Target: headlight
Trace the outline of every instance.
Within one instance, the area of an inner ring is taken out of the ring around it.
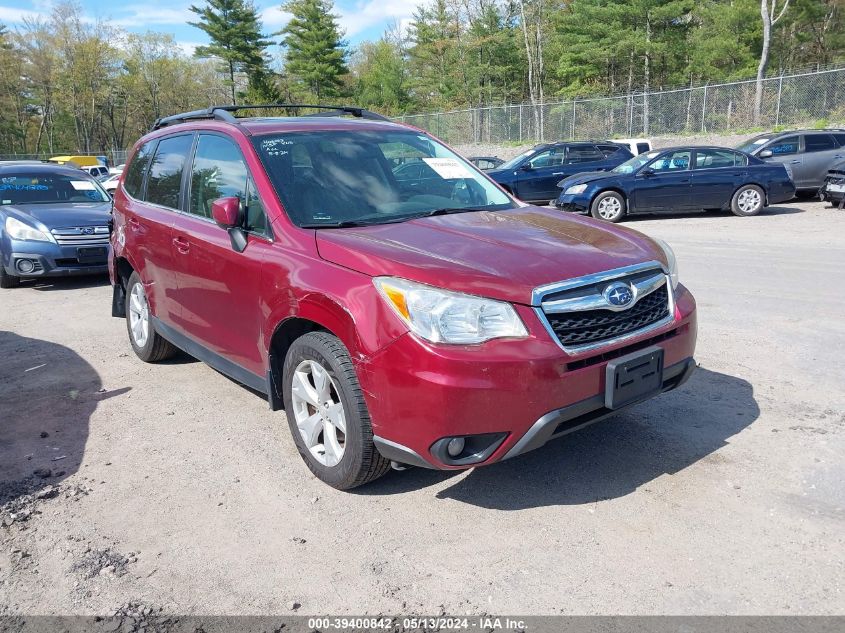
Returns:
[[[587,184],[578,184],[580,185],[575,185],[568,188],[564,192],[566,195],[571,194],[579,194],[584,192],[587,188]]]
[[[506,337],[527,337],[527,330],[514,309],[509,303],[448,291],[398,278],[378,277],[374,279],[375,286],[393,309],[415,334],[431,342],[458,344],[476,344],[492,339]]]
[[[11,238],[18,240],[43,241],[51,242],[54,240],[46,233],[20,221],[13,217],[7,217],[5,225],[5,230]]]
[[[656,238],[652,238],[663,250],[667,260],[672,287],[674,289],[676,288],[679,282],[677,263],[675,255],[671,247],[663,240]]]

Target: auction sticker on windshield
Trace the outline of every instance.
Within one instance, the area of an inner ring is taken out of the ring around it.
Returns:
[[[468,171],[466,167],[456,160],[452,158],[423,158],[422,160],[438,174],[442,179],[448,179],[471,178],[472,174]]]

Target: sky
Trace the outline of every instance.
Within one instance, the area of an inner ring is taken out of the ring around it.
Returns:
[[[172,34],[182,49],[191,54],[196,46],[208,42],[205,33],[187,23],[197,17],[187,9],[193,2],[181,0],[78,0],[86,17],[93,20],[106,19],[130,32],[152,31]],[[335,0],[335,14],[339,16],[338,21],[348,43],[354,46],[362,41],[378,39],[389,26],[396,23],[403,27],[407,24],[420,0]],[[49,15],[51,0],[0,0],[0,21],[11,29],[25,18]],[[254,0],[267,34],[277,31],[283,27],[289,16],[280,10],[282,0]],[[193,4],[202,5],[204,0],[194,0]]]

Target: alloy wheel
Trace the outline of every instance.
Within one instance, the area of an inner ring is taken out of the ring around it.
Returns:
[[[762,201],[760,193],[754,189],[748,189],[741,192],[737,200],[737,207],[744,213],[753,213],[758,209]]]
[[[305,445],[316,460],[325,466],[330,467],[337,465],[344,455],[346,438],[346,419],[344,409],[337,386],[327,370],[317,362],[310,360],[303,360],[296,368],[292,375],[291,398],[297,427]]]
[[[618,198],[611,196],[599,200],[598,209],[599,216],[603,219],[609,220],[617,216],[621,210],[621,204]]]
[[[130,330],[133,340],[137,347],[142,348],[145,346],[149,337],[149,307],[144,289],[142,283],[136,283],[132,288],[130,295],[129,308],[129,316]]]

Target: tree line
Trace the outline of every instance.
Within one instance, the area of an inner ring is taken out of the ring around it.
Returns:
[[[190,23],[207,34],[209,42],[190,55],[181,50],[172,36],[160,33],[131,34],[105,21],[88,21],[74,2],[56,3],[47,19],[27,20],[14,29],[0,26],[0,154],[119,149],[127,147],[159,117],[216,103],[347,101],[393,115],[405,113],[520,102],[540,103],[553,98],[580,97],[728,81],[790,69],[827,66],[845,61],[845,0],[422,0],[408,24],[389,27],[381,38],[351,47],[345,39],[331,0],[289,0],[279,6],[292,17],[280,32],[266,32],[251,0],[206,0],[190,7],[196,18]]]

